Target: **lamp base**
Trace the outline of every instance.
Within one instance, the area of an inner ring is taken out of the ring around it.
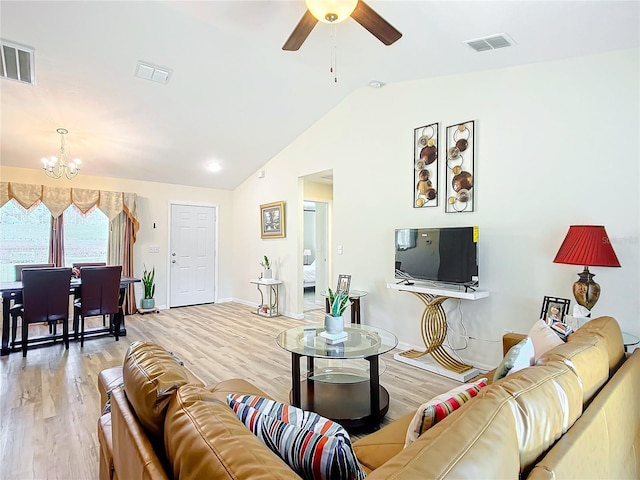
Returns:
[[[593,281],[594,274],[590,273],[587,266],[585,266],[583,272],[579,274],[579,280],[573,284],[573,292],[576,302],[590,311],[597,302],[599,298],[601,289],[599,284]]]

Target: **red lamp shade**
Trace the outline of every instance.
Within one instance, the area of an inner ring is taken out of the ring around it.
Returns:
[[[575,225],[570,227],[568,232],[553,262],[557,263],[590,266],[621,267],[619,261],[612,247],[604,226],[582,225]]]

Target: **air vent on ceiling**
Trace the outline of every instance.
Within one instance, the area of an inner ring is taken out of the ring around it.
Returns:
[[[167,68],[161,67],[146,63],[140,62],[137,65],[135,73],[137,77],[153,81],[158,83],[167,84],[171,76],[172,70]]]
[[[0,40],[0,51],[2,68],[0,77],[33,85],[35,84],[34,67],[34,49],[4,40]]]
[[[472,40],[465,41],[466,44],[473,49],[478,52],[508,47],[515,45],[515,42],[505,33],[489,36]]]

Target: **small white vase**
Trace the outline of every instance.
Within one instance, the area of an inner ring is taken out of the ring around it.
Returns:
[[[264,268],[263,277],[263,279],[272,279],[272,269],[270,268]]]
[[[326,332],[332,334],[338,334],[344,332],[344,320],[343,316],[339,316],[335,317],[329,314],[325,314],[325,320],[324,324]]]

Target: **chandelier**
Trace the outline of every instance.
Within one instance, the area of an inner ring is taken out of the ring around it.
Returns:
[[[61,135],[61,144],[58,157],[52,156],[49,158],[42,158],[43,169],[47,176],[58,179],[64,175],[69,179],[73,178],[79,173],[81,160],[77,159],[70,161],[70,156],[67,150],[65,150],[65,142],[64,135],[68,134],[68,130],[63,128],[59,128],[55,131]]]

